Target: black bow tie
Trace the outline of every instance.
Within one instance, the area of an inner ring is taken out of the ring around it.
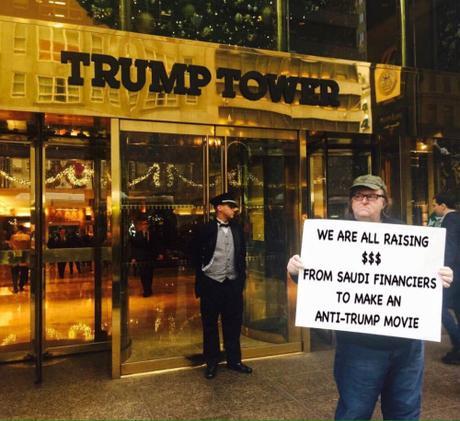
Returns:
[[[228,223],[224,223],[218,222],[218,226],[221,227],[229,227],[229,224]]]

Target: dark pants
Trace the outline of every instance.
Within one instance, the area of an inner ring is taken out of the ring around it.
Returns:
[[[75,262],[75,263],[78,273],[81,273],[81,266],[79,261]],[[73,274],[73,266],[74,262],[68,262],[69,264],[69,268],[70,274]]]
[[[57,263],[59,278],[64,278],[65,269],[66,265],[66,262],[59,262]]]
[[[335,360],[334,374],[339,394],[339,399],[335,416],[335,420],[367,420],[371,418],[377,401],[380,395],[382,412],[384,420],[417,420],[420,414],[423,377],[424,359],[423,342],[414,340],[406,346],[393,350],[381,350],[350,344],[337,344]]]
[[[18,287],[22,290],[25,284],[26,285],[28,281],[28,274],[29,268],[26,266],[21,266],[17,265],[11,267],[12,277],[13,288],[16,293],[18,291]],[[18,279],[19,281],[19,286],[18,283]]]
[[[456,348],[460,348],[460,325],[455,316],[452,315],[447,307],[448,306],[443,305],[442,310],[442,324],[447,332],[451,342],[452,346]]]
[[[153,262],[146,261],[144,262],[138,262],[138,269],[143,290],[144,295],[152,294],[152,290],[153,274],[154,269]]]
[[[242,291],[238,280],[230,280],[226,279],[223,283],[218,282],[209,278],[204,278],[200,301],[200,306],[203,330],[203,353],[206,364],[215,364],[219,362],[220,352],[220,347],[218,325],[218,319],[220,314],[221,319],[227,363],[232,364],[239,363],[241,360],[240,336],[242,323],[243,301]]]

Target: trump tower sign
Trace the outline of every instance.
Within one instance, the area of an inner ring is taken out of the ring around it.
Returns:
[[[329,220],[307,220],[304,225],[301,258],[305,267],[299,274],[296,322],[297,326],[321,328],[436,341],[440,342],[441,332],[442,282],[437,272],[443,265],[445,241],[445,229],[365,222]]]

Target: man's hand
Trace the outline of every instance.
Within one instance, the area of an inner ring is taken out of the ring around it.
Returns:
[[[299,270],[303,268],[304,266],[301,260],[299,255],[295,255],[290,258],[290,259],[287,265],[287,270],[291,276],[298,276],[299,272]]]
[[[441,267],[441,268],[438,272],[439,275],[442,281],[443,285],[444,288],[448,288],[450,287],[452,282],[453,282],[453,272],[451,268],[446,266],[445,267]]]

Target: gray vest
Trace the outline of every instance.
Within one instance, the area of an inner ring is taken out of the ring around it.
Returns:
[[[231,228],[226,228],[218,227],[216,245],[213,256],[209,264],[202,269],[204,274],[208,277],[213,279],[219,282],[223,282],[227,278],[232,280],[237,278],[237,274],[235,269],[234,256],[234,243]]]

